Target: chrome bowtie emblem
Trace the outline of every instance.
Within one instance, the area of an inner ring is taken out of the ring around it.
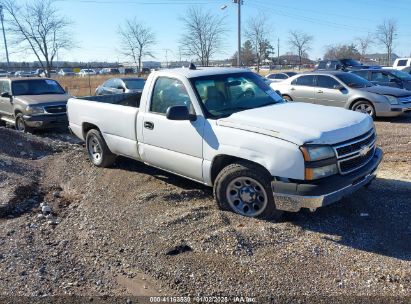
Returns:
[[[359,154],[360,152],[360,156],[364,156],[368,154],[368,153],[371,149],[371,148],[367,146],[363,146],[360,151]]]

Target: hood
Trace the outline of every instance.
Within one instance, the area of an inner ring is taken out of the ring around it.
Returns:
[[[70,95],[66,94],[48,94],[44,95],[19,95],[14,98],[26,104],[31,105],[38,104],[59,103],[67,103],[67,102],[70,97]]]
[[[410,92],[406,90],[398,88],[386,86],[377,85],[375,86],[367,87],[363,88],[359,88],[359,90],[361,90],[381,95],[389,95],[397,97],[402,97],[411,95],[410,94]]]
[[[276,105],[243,111],[233,114],[229,117],[217,120],[217,125],[225,127],[235,128],[279,138],[301,145],[305,143],[322,144],[334,144],[348,140],[361,135],[365,133],[373,127],[373,123],[372,118],[367,115],[357,112],[347,110],[340,108],[316,105],[305,103],[282,103]]]

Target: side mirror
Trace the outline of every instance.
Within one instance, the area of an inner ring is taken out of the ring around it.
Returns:
[[[340,91],[344,89],[344,86],[340,85],[334,85],[333,88],[337,90],[341,90]]]
[[[12,97],[9,92],[2,92],[0,96],[4,98],[11,98]]]
[[[167,119],[172,120],[195,120],[195,115],[191,115],[188,110],[187,106],[181,105],[178,106],[170,106],[167,110],[166,115]]]

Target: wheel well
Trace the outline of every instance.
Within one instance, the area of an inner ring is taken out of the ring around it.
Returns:
[[[22,113],[22,111],[17,109],[17,110],[14,111],[15,116],[16,116],[20,113]]]
[[[217,176],[223,168],[233,163],[241,161],[242,162],[246,162],[251,163],[261,168],[271,175],[267,169],[263,166],[262,165],[252,161],[245,159],[233,156],[227,155],[219,155],[214,158],[211,169],[211,180],[213,184]]]
[[[282,94],[282,97],[285,97],[286,96],[290,98],[290,100],[293,100],[291,96],[287,94]]]
[[[93,129],[97,129],[96,130],[100,131],[98,127],[96,125],[89,123],[83,123],[83,138],[85,138],[87,133],[91,130]]]
[[[372,103],[372,102],[369,101],[369,100],[362,98],[358,98],[360,99],[357,99],[351,102],[349,106],[349,109],[352,110],[353,105],[359,101],[364,101],[369,103],[374,107]]]

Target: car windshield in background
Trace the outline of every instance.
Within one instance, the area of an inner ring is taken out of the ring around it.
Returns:
[[[23,80],[13,81],[12,84],[12,93],[14,96],[25,95],[32,95],[55,94],[65,94],[65,91],[63,89],[56,81],[48,79],[41,79],[37,80],[26,80],[28,81]]]
[[[338,74],[335,76],[339,79],[349,87],[354,88],[361,88],[374,86],[372,83],[365,79],[357,75],[350,73],[343,73],[345,74],[340,73],[342,74]]]
[[[411,81],[411,75],[401,71],[397,70],[391,70],[390,73],[399,78],[402,80]]]
[[[125,84],[127,89],[136,90],[142,90],[145,84],[145,80],[141,79],[125,79],[123,80]]]
[[[200,98],[210,117],[215,118],[227,117],[234,113],[242,111],[267,106],[283,102],[283,99],[277,94],[256,74],[251,72],[240,73],[217,75],[213,75],[195,78],[191,80]]]
[[[346,65],[353,66],[361,66],[362,64],[358,61],[350,59],[345,59],[347,60],[341,60],[342,63]]]

